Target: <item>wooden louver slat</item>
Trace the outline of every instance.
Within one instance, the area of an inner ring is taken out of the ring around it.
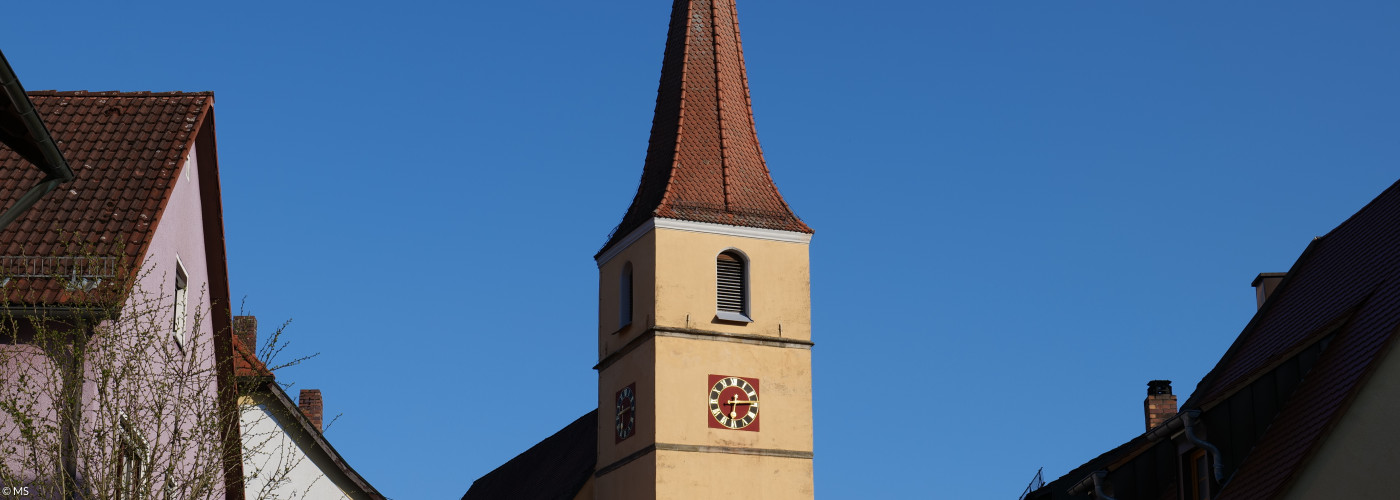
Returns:
[[[719,311],[725,311],[743,314],[746,296],[744,280],[744,265],[742,261],[729,254],[721,254],[717,259],[717,307]]]

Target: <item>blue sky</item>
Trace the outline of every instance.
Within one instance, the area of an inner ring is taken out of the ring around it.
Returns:
[[[1016,0],[976,2],[739,0],[739,9],[759,134],[773,175],[789,203],[817,232],[812,244],[817,492],[821,498],[1014,498],[1040,466],[1051,479],[1142,431],[1146,381],[1171,378],[1183,400],[1250,318],[1255,273],[1287,270],[1312,237],[1324,234],[1396,180],[1400,146],[1400,4],[1390,1],[1129,2]],[[231,288],[267,328],[291,317],[292,350],[321,356],[278,377],[324,391],[327,414],[344,413],[327,435],[348,461],[383,492],[398,499],[458,498],[476,478],[583,414],[595,404],[596,269],[591,259],[632,199],[645,154],[670,1],[514,2],[152,2],[114,7],[108,2],[24,3],[8,6],[0,46],[29,90],[215,90]]]

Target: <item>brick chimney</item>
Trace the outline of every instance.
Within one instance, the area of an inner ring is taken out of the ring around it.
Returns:
[[[244,346],[254,353],[258,352],[257,335],[257,320],[255,316],[234,316],[234,332],[237,337]]]
[[[1257,308],[1261,308],[1267,299],[1286,275],[1286,273],[1261,273],[1253,280],[1252,285],[1256,290]]]
[[[1147,431],[1151,430],[1177,414],[1177,397],[1172,394],[1171,381],[1167,380],[1154,380],[1149,382],[1147,396],[1144,402],[1144,408]]]
[[[318,431],[322,430],[322,419],[323,413],[322,396],[319,389],[304,389],[300,391],[298,406],[303,413],[312,423]]]

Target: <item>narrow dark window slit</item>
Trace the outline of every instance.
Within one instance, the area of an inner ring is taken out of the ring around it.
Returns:
[[[620,291],[619,296],[619,328],[627,326],[632,322],[633,310],[633,265],[629,262],[624,264],[620,279],[619,287]]]

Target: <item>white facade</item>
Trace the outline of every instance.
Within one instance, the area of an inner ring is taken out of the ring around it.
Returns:
[[[245,495],[249,499],[351,499],[337,483],[345,481],[338,467],[316,442],[318,437],[305,430],[298,415],[291,414],[286,406],[285,394],[269,394],[260,390],[256,395],[244,398],[240,403],[240,427],[244,448]]]

